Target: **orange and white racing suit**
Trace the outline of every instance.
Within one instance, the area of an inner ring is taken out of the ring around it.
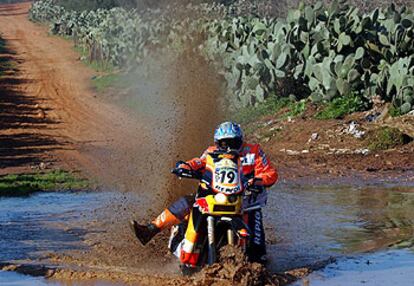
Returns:
[[[152,222],[160,229],[164,229],[170,227],[179,223],[190,215],[184,241],[184,245],[181,249],[180,257],[181,263],[195,266],[198,260],[198,255],[192,246],[196,243],[197,237],[197,225],[194,224],[194,215],[191,211],[194,201],[194,196],[190,196],[181,198],[174,203]],[[261,184],[265,187],[269,187],[276,183],[278,178],[278,173],[268,160],[265,154],[258,144],[252,144],[244,143],[240,152],[243,176],[247,179],[257,178],[261,180]],[[252,232],[250,237],[251,241],[247,250],[247,255],[251,261],[260,261],[262,257],[266,254],[264,230],[262,220],[262,211],[260,209],[248,213],[246,221]],[[206,171],[206,154],[217,150],[217,146],[210,146],[203,154],[200,158],[195,158],[186,162],[192,168],[190,169],[203,173]],[[264,191],[262,200],[266,200],[267,195]]]

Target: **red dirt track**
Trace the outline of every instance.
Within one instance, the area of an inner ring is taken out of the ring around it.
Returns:
[[[126,125],[131,124],[121,112],[114,107],[98,101],[94,98],[94,93],[89,85],[90,79],[94,74],[91,70],[79,62],[79,57],[73,49],[70,42],[54,37],[48,36],[47,28],[29,22],[27,12],[31,4],[25,3],[17,5],[4,5],[0,7],[0,29],[1,37],[7,41],[7,47],[10,52],[1,54],[2,58],[9,57],[18,63],[17,67],[6,76],[1,79],[1,103],[6,106],[1,111],[1,117],[6,118],[16,116],[14,124],[8,124],[5,120],[1,120],[2,137],[10,142],[9,147],[3,148],[1,154],[3,160],[7,157],[9,163],[2,166],[1,173],[17,172],[30,170],[36,162],[57,165],[66,168],[76,169],[80,166],[84,169],[93,172],[99,172],[99,163],[79,151],[87,145],[100,145],[110,141],[122,138],[124,130],[132,130],[127,128],[115,128],[119,124]],[[25,141],[29,135],[32,139]],[[18,152],[14,147],[18,146]],[[10,152],[13,148],[16,152]]]

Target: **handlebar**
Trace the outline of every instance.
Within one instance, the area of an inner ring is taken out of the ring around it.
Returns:
[[[201,179],[201,175],[197,172],[190,169],[180,168],[178,167],[183,164],[188,166],[191,168],[189,164],[183,161],[180,161],[176,163],[176,167],[170,171],[170,172],[180,178],[199,179]]]
[[[177,177],[184,178],[197,179],[200,177],[193,171],[180,168],[175,168],[171,170],[171,173],[177,176]]]

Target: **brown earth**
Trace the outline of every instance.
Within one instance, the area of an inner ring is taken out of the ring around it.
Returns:
[[[397,119],[389,117],[373,122],[369,122],[364,118],[372,112],[356,113],[339,120],[316,120],[312,118],[316,112],[315,107],[309,106],[302,116],[289,120],[281,120],[274,116],[269,116],[248,125],[249,128],[255,130],[250,136],[250,140],[260,142],[271,156],[274,163],[278,168],[282,179],[291,180],[302,179],[316,181],[320,180],[331,181],[343,178],[352,178],[349,183],[357,183],[356,179],[363,183],[364,179],[398,180],[402,183],[407,182],[414,182],[414,141],[414,116],[407,115]],[[371,150],[372,134],[378,130],[385,127],[397,128],[407,137],[407,143],[388,150]],[[362,138],[357,138],[352,134],[347,133],[352,122],[357,123],[357,130],[366,133]]]
[[[48,35],[46,27],[29,22],[27,18],[29,3],[0,6],[0,37],[7,41],[6,49],[0,52],[0,63],[8,61],[14,62],[0,78],[0,174],[27,172],[41,168],[62,168],[81,172],[85,176],[95,179],[104,187],[132,191],[139,195],[139,207],[125,196],[124,201],[117,201],[99,222],[91,222],[88,226],[91,231],[84,242],[92,248],[88,252],[49,255],[48,260],[52,263],[69,266],[70,269],[89,268],[115,272],[105,278],[118,277],[126,273],[132,276],[136,267],[146,265],[147,271],[152,272],[161,264],[165,272],[174,272],[176,264],[171,257],[165,255],[166,236],[149,248],[142,248],[135,243],[125,223],[132,215],[140,219],[147,219],[189,187],[167,179],[168,171],[177,159],[198,155],[209,142],[213,128],[224,115],[216,110],[217,96],[220,92],[220,82],[200,59],[178,59],[160,66],[156,74],[163,74],[159,81],[171,83],[153,93],[168,92],[168,98],[161,98],[151,104],[145,114],[137,114],[110,101],[101,99],[91,86],[91,79],[98,74],[81,62],[70,41]],[[256,122],[250,139],[262,142],[264,148],[279,169],[282,180],[288,180],[324,178],[328,180],[343,176],[398,178],[413,182],[414,143],[391,150],[362,155],[334,153],[340,149],[354,150],[363,148],[367,143],[346,134],[336,135],[335,130],[343,128],[352,118],[341,121],[318,121],[296,117],[295,122],[281,121],[271,117]],[[140,283],[161,284],[160,279],[140,274]],[[318,133],[318,139],[308,142],[312,133]],[[77,272],[61,270],[62,277],[68,273]],[[371,128],[368,124],[363,123],[362,128]],[[181,188],[179,192],[171,192],[177,187]],[[91,278],[97,278],[92,275],[83,274]]]

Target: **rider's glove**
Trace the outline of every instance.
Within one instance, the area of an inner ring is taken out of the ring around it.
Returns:
[[[191,166],[187,163],[183,161],[180,161],[176,163],[176,168],[171,171],[178,176],[180,176],[184,173],[188,173],[188,172],[192,171],[192,170]]]
[[[176,168],[178,169],[182,169],[190,171],[192,170],[190,166],[187,164],[178,164]]]
[[[260,178],[256,177],[255,178],[249,179],[248,182],[248,186],[251,187],[264,187],[263,182],[264,181]]]

